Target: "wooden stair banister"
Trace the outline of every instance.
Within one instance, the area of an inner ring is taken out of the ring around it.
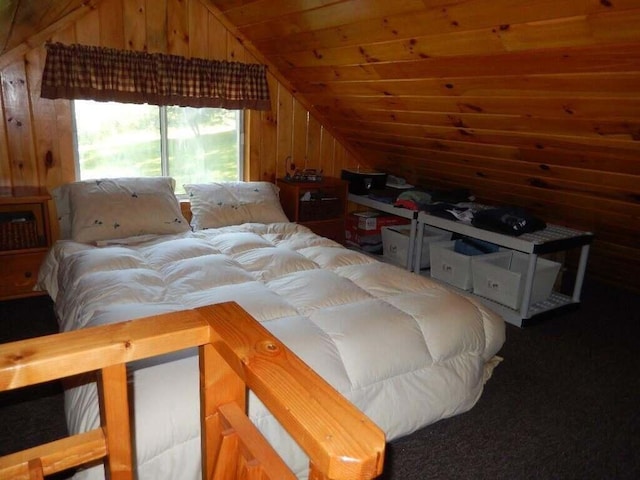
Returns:
[[[309,480],[369,480],[382,473],[385,440],[383,432],[322,379],[238,305],[231,302],[125,322],[9,343],[0,345],[0,392],[88,372],[99,371],[102,427],[95,430],[61,439],[0,458],[0,479],[35,479],[101,459],[115,480],[133,478],[126,384],[126,363],[192,347],[199,347],[200,357],[203,479],[266,478],[282,480],[295,477],[246,416],[246,388],[252,390],[305,451],[310,459]]]

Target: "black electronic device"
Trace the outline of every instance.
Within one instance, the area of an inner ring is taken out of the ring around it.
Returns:
[[[359,170],[343,169],[341,173],[341,179],[349,181],[349,192],[358,195],[364,195],[373,190],[384,190],[387,178],[387,173],[382,172]]]

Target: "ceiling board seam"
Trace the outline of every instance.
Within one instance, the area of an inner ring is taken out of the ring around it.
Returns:
[[[361,132],[353,131],[355,133],[366,133],[368,138],[374,138],[372,135],[380,137],[389,137],[401,139],[411,139],[423,141],[433,141],[460,144],[465,146],[476,145],[488,147],[522,148],[526,146],[515,145],[498,142],[491,142],[473,141],[471,136],[467,136],[465,141],[458,140],[433,136],[400,135],[392,133],[384,133],[380,134],[372,132]],[[613,146],[601,139],[584,139],[584,137],[571,137],[584,140],[585,141],[573,141],[566,138],[549,136],[547,142],[555,140],[562,142],[566,142],[589,147],[594,147],[594,140],[600,140],[601,144],[596,146],[603,149],[608,149]],[[620,150],[624,150],[626,154],[632,156],[637,155],[638,145],[627,141],[631,145],[616,145]],[[557,148],[567,148],[557,145],[537,146],[537,144],[533,144],[526,147],[541,150],[552,147]],[[346,138],[354,142],[360,141],[365,139],[357,135],[342,135]],[[341,132],[348,132],[352,130],[342,129]],[[607,141],[612,143],[612,140]]]
[[[414,124],[385,122],[366,122],[365,120],[364,124],[383,125],[404,125],[416,128],[427,128],[435,130],[454,131],[466,131],[471,137],[475,135],[479,136],[483,134],[520,137],[527,137],[555,139],[583,139],[591,144],[594,142],[602,143],[606,146],[616,147],[623,146],[632,146],[633,150],[640,149],[640,142],[637,140],[628,140],[609,138],[601,138],[601,135],[587,137],[579,135],[571,135],[553,134],[537,131],[530,132],[518,130],[505,130],[487,129],[472,127],[464,127],[423,124],[417,126]],[[357,132],[362,131],[362,128],[348,127],[337,127],[339,130]],[[424,138],[413,135],[398,135],[390,133],[384,134],[412,138]],[[616,145],[618,143],[624,145]]]
[[[541,162],[537,162],[514,158],[493,157],[485,155],[479,155],[468,153],[450,152],[429,148],[423,148],[413,147],[425,152],[436,153],[440,155],[451,156],[453,160],[459,160],[464,163],[467,159],[474,161],[489,161],[497,163],[512,165],[514,167],[521,166],[525,164],[534,166],[541,165]],[[618,177],[623,179],[630,176],[640,178],[640,173],[635,174],[629,173],[624,174],[612,171],[573,167],[565,165],[548,164],[550,171],[568,172],[577,171],[587,172],[587,174],[592,176],[605,175],[609,177]],[[361,145],[365,145],[365,149],[372,150],[374,146],[378,145],[383,146],[395,146],[392,144],[373,140],[367,143],[360,141]],[[399,153],[393,152],[392,155],[397,156],[401,156],[421,161],[425,159],[415,154]],[[545,171],[541,169],[540,177],[551,178],[562,180],[564,179],[561,177],[545,174]],[[591,185],[599,185],[593,182],[575,182]],[[488,168],[492,171],[501,171],[494,168]],[[370,143],[372,147],[366,147]],[[440,161],[445,162],[445,160]]]

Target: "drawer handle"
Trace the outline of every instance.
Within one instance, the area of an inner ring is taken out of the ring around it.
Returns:
[[[21,287],[23,287],[31,285],[32,281],[31,279],[33,275],[32,272],[29,271],[24,273],[24,279],[26,280],[16,282],[16,286]]]

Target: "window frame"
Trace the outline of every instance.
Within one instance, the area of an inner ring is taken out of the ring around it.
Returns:
[[[167,106],[161,105],[153,105],[159,109],[160,145],[160,164],[162,176],[172,176],[169,169],[168,132]],[[238,147],[238,177],[239,181],[245,180],[245,174],[247,162],[247,149],[245,143],[245,136],[247,117],[243,109],[236,110],[239,117],[236,131],[236,135]],[[80,100],[82,101],[86,99],[76,99],[78,100],[71,100],[71,120],[73,133],[74,161],[74,175],[77,180],[82,180],[80,165],[78,137],[75,107],[75,101]],[[186,195],[181,193],[175,195],[181,199],[185,199]],[[217,180],[212,178],[206,181],[213,182]],[[195,108],[193,107],[184,107],[178,106],[181,108]],[[121,102],[110,102],[113,103],[123,103]]]

